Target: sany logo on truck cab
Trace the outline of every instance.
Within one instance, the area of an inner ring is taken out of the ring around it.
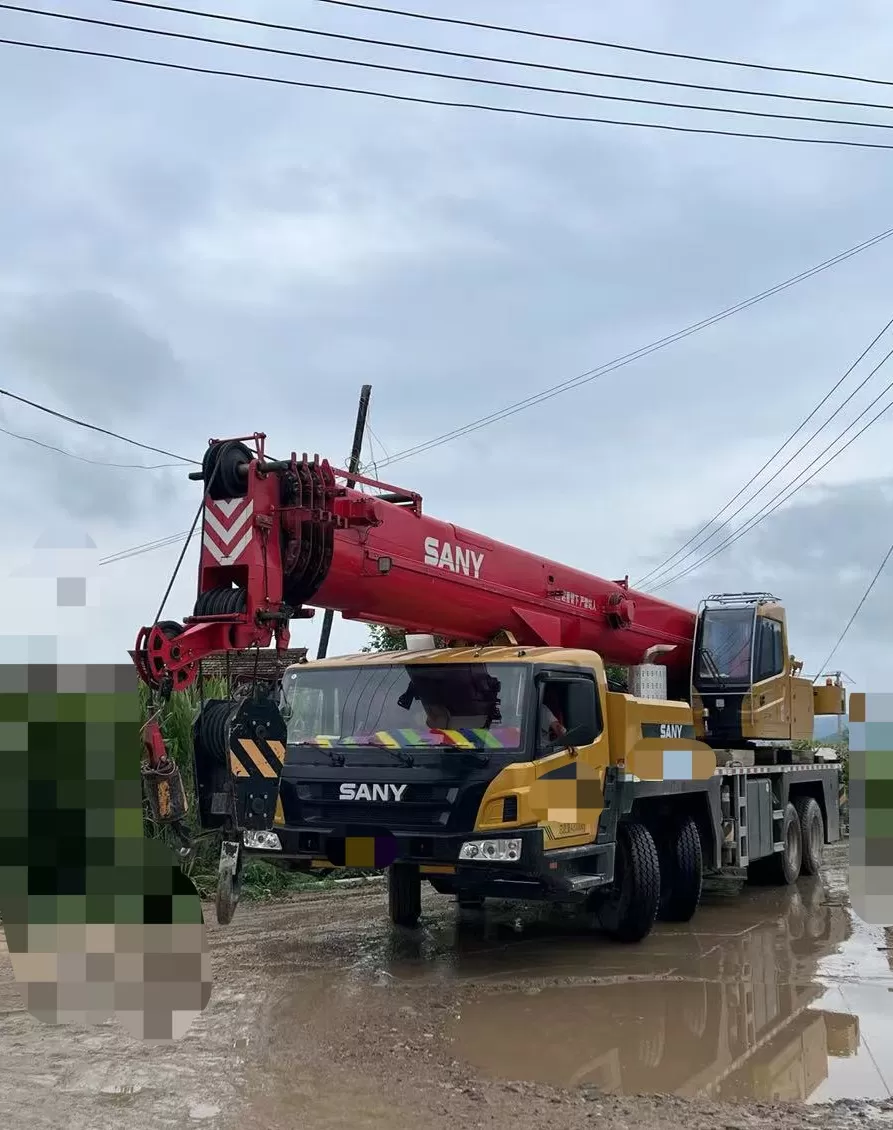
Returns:
[[[424,543],[425,555],[424,560],[426,565],[444,569],[479,579],[481,567],[484,559],[484,555],[446,541],[442,543],[434,537],[427,537]]]
[[[686,739],[695,740],[696,736],[694,725],[684,723],[670,723],[644,722],[641,727],[642,738],[661,739]]]
[[[339,795],[341,800],[358,800],[391,801],[399,802],[407,785],[403,784],[398,786],[391,784],[341,783]]]

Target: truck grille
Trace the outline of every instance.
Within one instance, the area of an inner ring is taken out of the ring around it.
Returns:
[[[452,782],[434,785],[414,784],[409,781],[403,799],[398,802],[359,800],[341,801],[338,782],[301,782],[294,785],[301,824],[334,827],[346,824],[373,829],[377,828],[398,831],[427,830],[449,830],[451,826],[472,827],[486,784],[480,783],[461,787],[459,783]]]

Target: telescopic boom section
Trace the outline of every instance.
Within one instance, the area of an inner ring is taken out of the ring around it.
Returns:
[[[151,684],[181,690],[195,679],[198,661],[212,653],[271,644],[288,647],[290,619],[312,616],[314,607],[334,609],[349,618],[483,645],[506,631],[521,645],[575,647],[596,650],[608,664],[633,665],[644,661],[649,648],[667,646],[660,658],[672,672],[688,673],[696,621],[696,613],[629,588],[627,580],[612,581],[576,570],[424,514],[420,495],[330,466],[316,456],[274,461],[265,458],[263,433],[245,439],[211,443],[196,478],[205,484],[198,594],[193,614],[182,623],[163,622],[141,630],[133,657],[142,677]],[[348,476],[365,490],[347,489]]]

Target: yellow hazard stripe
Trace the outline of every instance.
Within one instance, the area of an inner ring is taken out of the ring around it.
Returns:
[[[236,756],[234,752],[230,751],[230,759],[231,771],[234,776],[241,777],[248,777],[248,770],[244,767]]]
[[[475,748],[474,743],[470,741],[458,730],[443,730],[442,732],[447,736],[452,743],[458,747],[465,748]]]
[[[267,744],[271,751],[279,762],[280,764],[284,764],[286,748],[284,743],[276,741],[268,741]]]
[[[275,809],[273,825],[285,825],[285,820],[281,798],[278,798]]]
[[[264,756],[255,742],[249,739],[240,738],[239,743],[251,760],[261,775],[267,778],[275,778],[277,774]]]
[[[388,748],[401,748],[400,743],[396,740],[386,731],[380,731],[374,736]]]

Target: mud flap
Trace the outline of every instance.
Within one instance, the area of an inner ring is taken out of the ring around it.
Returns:
[[[233,813],[236,829],[271,830],[275,819],[280,783],[286,748],[286,725],[276,705],[268,701],[253,701],[247,698],[238,707],[230,719],[227,738],[227,748],[234,804]]]

